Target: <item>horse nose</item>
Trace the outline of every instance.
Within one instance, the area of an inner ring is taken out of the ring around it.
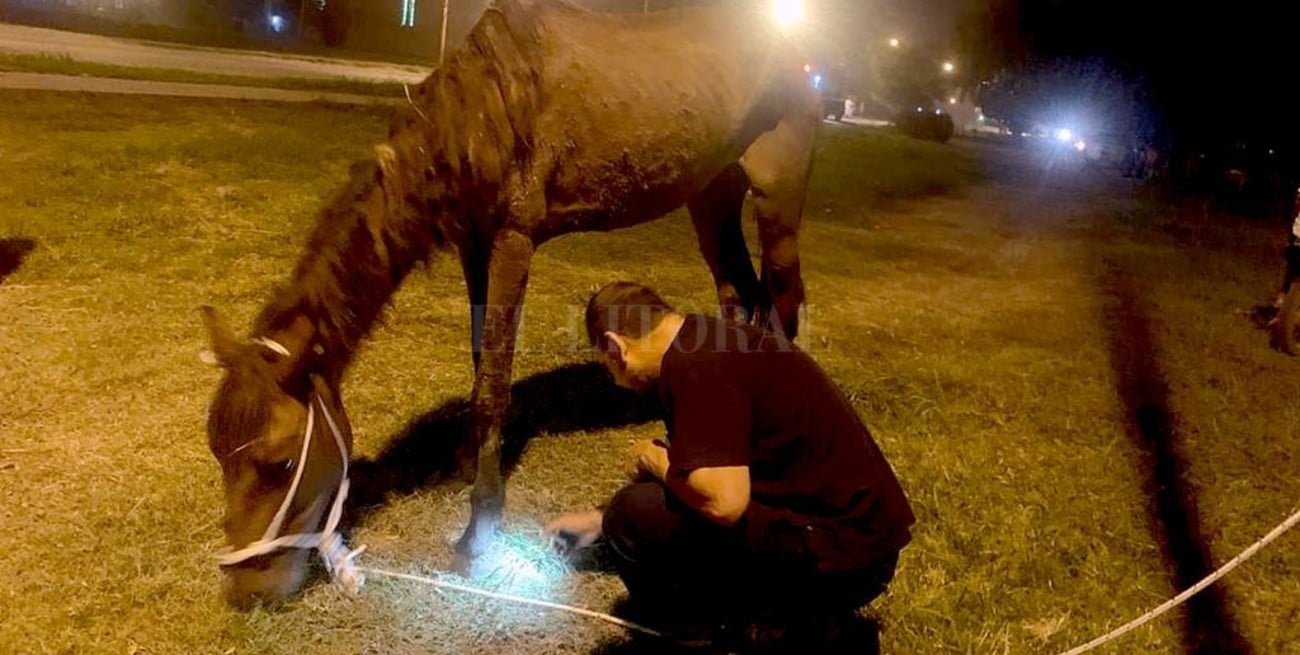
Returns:
[[[243,589],[238,586],[230,575],[222,575],[222,594],[227,605],[231,608],[238,611],[248,611],[265,601],[257,594]]]
[[[289,585],[281,583],[267,583],[263,581],[250,582],[244,576],[225,574],[222,581],[222,591],[226,604],[233,609],[240,611],[247,611],[259,606],[274,604],[286,600],[294,590]]]
[[[281,558],[265,568],[252,568],[230,567],[223,569],[221,584],[223,597],[228,606],[239,611],[245,611],[257,606],[277,603],[286,600],[302,586],[305,576],[305,561],[295,553]]]
[[[224,570],[221,576],[221,592],[226,603],[230,608],[240,611],[248,611],[257,605],[261,601],[256,595],[243,587],[236,576]]]

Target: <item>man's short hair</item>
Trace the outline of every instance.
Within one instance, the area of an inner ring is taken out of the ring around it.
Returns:
[[[594,294],[587,305],[585,318],[589,341],[593,347],[603,348],[604,334],[608,332],[639,339],[649,334],[670,314],[675,313],[674,309],[651,288],[632,282],[615,282],[605,286]]]

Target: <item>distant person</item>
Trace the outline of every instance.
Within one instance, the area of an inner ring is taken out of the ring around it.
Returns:
[[[620,387],[657,392],[665,409],[666,440],[644,440],[632,446],[626,469],[631,479],[603,508],[565,514],[549,522],[544,531],[566,549],[586,548],[603,536],[634,607],[667,623],[784,626],[799,635],[799,629],[821,633],[882,593],[893,578],[901,549],[910,541],[914,514],[893,470],[850,403],[812,358],[782,337],[752,326],[737,326],[713,317],[679,314],[652,289],[622,281],[606,286],[591,298],[586,311],[587,336]]]
[[[1142,154],[1142,161],[1139,178],[1145,180],[1158,176],[1160,168],[1161,156],[1160,150],[1153,143],[1147,143],[1144,148]]]
[[[1143,171],[1144,159],[1144,149],[1136,141],[1130,145],[1124,159],[1123,176],[1141,179],[1144,177]]]
[[[1292,285],[1300,275],[1300,187],[1298,187],[1289,206],[1288,213],[1292,218],[1283,250],[1283,271],[1280,284],[1271,304],[1256,307],[1254,315],[1256,321],[1262,327],[1270,327],[1277,323],[1282,305]]]

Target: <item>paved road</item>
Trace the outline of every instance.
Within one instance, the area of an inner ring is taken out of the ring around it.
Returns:
[[[0,52],[35,54],[67,55],[75,60],[125,66],[176,69],[218,74],[273,78],[293,77],[304,78],[352,78],[366,81],[419,83],[431,69],[405,65],[289,55],[276,53],[212,48],[174,47],[165,44],[0,23]]]
[[[134,95],[154,95],[199,98],[218,98],[291,102],[309,102],[320,101],[343,104],[380,104],[401,105],[408,101],[402,98],[330,92],[214,84],[201,84],[46,74],[11,72],[0,71],[0,89],[19,89],[72,92],[107,93]]]

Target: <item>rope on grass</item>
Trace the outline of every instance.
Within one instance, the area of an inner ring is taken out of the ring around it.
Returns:
[[[357,567],[360,571],[382,577],[387,577],[417,582],[424,584],[483,596],[499,600],[535,606],[572,613],[603,621],[650,636],[663,639],[668,638],[663,633],[639,624],[604,613],[527,597],[501,593],[460,584],[437,578],[413,575],[368,567]]]
[[[1215,571],[1174,597],[1124,625],[1108,633],[1060,654],[1062,655],[1079,655],[1111,641],[1143,625],[1176,607],[1218,580],[1300,522],[1300,509],[1253,544]],[[414,575],[367,567],[356,567],[361,571],[375,575],[417,582],[424,584],[483,596],[495,599],[563,611],[603,621],[657,638],[668,638],[663,633],[636,623],[607,614],[581,608],[520,596],[490,591],[435,578]]]
[[[1237,566],[1254,555],[1263,547],[1296,525],[1300,520],[1300,509],[1267,534],[1217,570],[1171,599],[1124,625],[1091,641],[1063,653],[1060,655],[1079,655],[1115,639],[1161,615],[1184,602],[1225,575]]]

